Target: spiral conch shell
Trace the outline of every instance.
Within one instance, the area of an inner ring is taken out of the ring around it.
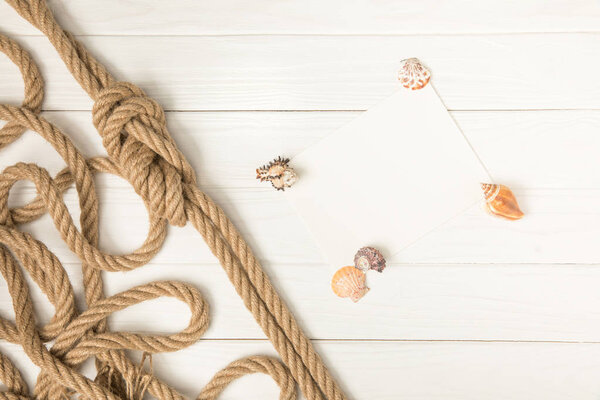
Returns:
[[[430,80],[431,74],[429,70],[416,58],[410,58],[401,61],[401,64],[398,76],[399,81],[404,87],[412,90],[416,90],[424,88]]]
[[[335,294],[340,297],[349,297],[354,302],[358,302],[369,290],[365,283],[367,278],[363,272],[352,266],[348,266],[340,269],[333,276],[331,284],[332,289]]]
[[[269,181],[276,190],[283,190],[292,186],[297,180],[297,175],[293,169],[289,165],[289,159],[287,158],[278,157],[268,164],[256,169],[257,174],[256,178],[261,181]]]
[[[481,186],[484,192],[486,210],[491,214],[510,220],[517,220],[523,217],[524,213],[520,209],[515,196],[509,188],[504,185],[482,183]]]
[[[364,272],[365,272],[371,269],[382,273],[386,266],[386,261],[382,254],[375,248],[371,247],[364,247],[359,249],[354,258],[354,264],[356,268]]]

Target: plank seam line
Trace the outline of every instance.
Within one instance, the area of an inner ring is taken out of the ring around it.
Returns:
[[[400,269],[404,267],[408,267],[412,268],[416,267],[425,269],[462,267],[478,267],[487,266],[495,268],[507,268],[505,269],[524,267],[540,267],[542,266],[550,268],[555,267],[572,267],[595,268],[600,268],[600,263],[596,262],[541,262],[537,263],[527,262],[452,262],[441,262],[437,263],[431,262],[389,262],[388,264],[391,268]],[[183,267],[190,266],[204,267],[211,268],[219,265],[218,263],[204,262],[179,262],[175,261],[163,262],[151,262],[145,265],[152,266],[170,265]],[[291,268],[300,266],[315,267],[321,267],[328,265],[324,262],[297,262],[299,263],[271,261],[262,258],[266,265],[277,265]],[[71,267],[80,267],[81,263],[70,261],[64,261],[63,265]],[[570,269],[569,272],[575,272]],[[0,283],[1,288],[3,283]]]
[[[164,111],[167,113],[355,113],[367,111],[369,109],[170,109],[166,108]],[[511,112],[570,112],[593,111],[600,111],[600,107],[596,108],[583,107],[581,108],[514,108],[498,109],[492,108],[488,109],[450,108],[446,110],[451,113],[460,113],[467,112],[471,113],[486,112],[502,113]],[[80,112],[91,112],[91,109],[69,109],[52,108],[48,109],[44,109],[41,111],[47,113]]]
[[[363,33],[359,32],[351,33],[328,33],[324,32],[298,33],[291,32],[279,33],[258,32],[248,33],[227,33],[209,32],[198,34],[156,34],[142,33],[138,34],[126,33],[84,34],[75,34],[74,38],[101,37],[170,38],[219,38],[272,37],[377,37],[430,37],[437,36],[442,37],[505,36],[548,35],[595,35],[600,34],[600,30],[580,30],[566,31],[509,31],[473,32],[424,32],[402,33]],[[39,34],[16,33],[11,35],[16,38],[43,38],[46,36]]]

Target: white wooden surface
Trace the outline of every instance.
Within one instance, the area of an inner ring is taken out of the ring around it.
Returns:
[[[278,287],[352,399],[597,399],[600,395],[600,209],[600,80],[596,77],[600,66],[600,2],[591,0],[451,1],[271,1],[267,0],[181,1],[55,0],[51,2],[60,19],[121,78],[136,82],[166,107],[170,130],[198,173],[202,187],[222,205],[249,240]],[[514,224],[493,220],[476,207],[401,254],[383,275],[369,275],[370,292],[358,305],[337,298],[328,290],[332,270],[324,264],[308,231],[280,194],[254,180],[253,168],[278,154],[294,155],[395,90],[397,61],[406,56],[419,56],[432,68],[437,91],[495,179],[513,186],[528,217]],[[219,368],[242,355],[274,352],[196,232],[189,228],[172,229],[165,247],[148,266],[126,274],[105,274],[111,294],[154,279],[183,279],[198,286],[211,303],[212,323],[206,335],[198,344],[178,353],[155,356],[155,371],[192,398]],[[104,153],[90,121],[91,102],[72,79],[47,41],[18,17],[4,2],[0,2],[0,31],[12,35],[35,55],[47,80],[46,116],[66,130],[88,156]],[[125,252],[142,243],[147,229],[146,210],[128,184],[115,178],[98,176],[101,200],[101,246],[108,251]],[[111,318],[113,330],[174,331],[186,324],[187,310],[171,300],[158,300],[120,312]],[[53,172],[63,167],[59,157],[36,135],[29,133],[0,154],[0,168],[22,160],[38,162]],[[78,294],[82,294],[78,260],[61,242],[48,216],[25,227],[48,245],[66,265]],[[266,377],[251,376],[234,383],[221,398],[277,398],[277,388]],[[16,67],[0,56],[0,102],[20,103],[22,86]],[[32,381],[37,371],[15,345],[0,344]],[[17,204],[33,196],[31,184],[17,187],[10,200]],[[13,315],[4,282],[0,282],[0,313]],[[52,311],[37,289],[33,293],[43,319]],[[75,215],[79,214],[74,191],[64,197]]]

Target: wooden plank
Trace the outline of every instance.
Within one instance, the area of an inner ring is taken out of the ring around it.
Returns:
[[[317,347],[352,399],[395,400],[399,398],[425,400],[440,398],[452,400],[504,399],[525,400],[540,398],[551,400],[561,400],[568,398],[587,400],[597,399],[600,389],[597,378],[600,373],[600,344],[514,343],[396,343],[318,342]],[[153,372],[190,398],[194,398],[217,370],[237,358],[255,354],[275,355],[267,342],[248,342],[226,341],[222,342],[201,342],[187,349],[174,353],[153,355]],[[275,383],[265,376],[253,375],[235,382],[219,397],[225,400],[245,398],[264,399],[277,399],[279,393]],[[24,373],[28,382],[34,383],[37,370],[31,364],[16,346],[2,343],[0,348],[9,353]]]
[[[372,2],[363,0],[350,3],[339,0],[324,2],[315,0],[284,2],[274,2],[266,0],[255,1],[250,4],[242,0],[228,0],[208,3],[191,0],[172,1],[166,6],[159,0],[124,2],[116,0],[95,1],[91,0],[50,0],[50,4],[65,28],[78,34],[95,35],[166,35],[255,34],[273,33],[280,34],[430,34],[441,33],[458,34],[501,32],[531,32],[598,31],[600,20],[600,11],[594,2],[579,0],[568,1],[564,0],[552,1],[532,0],[516,2],[472,1],[464,0],[448,2],[429,0],[414,2],[409,0]],[[36,30],[24,23],[7,4],[1,2],[2,29],[10,34],[38,34]]]
[[[418,56],[432,68],[436,88],[449,109],[461,110],[488,109],[557,109],[600,108],[600,85],[592,78],[600,68],[600,34],[516,34],[512,35],[392,36],[235,36],[213,37],[129,37],[117,36],[83,37],[82,41],[103,61],[107,61],[119,79],[134,81],[169,110],[359,110],[366,109],[399,88],[396,78],[399,60],[408,56]],[[91,101],[75,82],[46,40],[40,37],[24,37],[19,40],[34,53],[35,59],[40,62],[48,85],[46,109],[55,110],[91,109]],[[4,58],[0,58],[0,102],[18,102],[23,85],[17,77],[18,71]]]
[[[600,189],[600,172],[597,167],[600,150],[600,111],[588,110],[572,111],[529,111],[483,112],[463,111],[451,113],[495,180],[508,184],[514,188],[539,189]],[[254,171],[256,167],[281,154],[292,157],[358,116],[361,112],[169,112],[167,118],[171,133],[197,173],[201,187],[251,188],[258,189],[269,187],[256,181]],[[64,166],[64,162],[44,140],[32,133],[27,133],[17,142],[0,153],[0,170],[19,161],[38,162],[54,174]],[[91,113],[85,112],[48,112],[45,117],[61,128],[87,156],[105,154],[100,138],[91,123]],[[105,179],[101,176],[100,184],[111,187],[127,187],[127,183],[119,179]]]
[[[528,216],[517,222],[490,217],[477,205],[433,231],[408,248],[388,259],[393,262],[410,263],[600,263],[600,256],[594,244],[600,235],[600,216],[597,205],[600,200],[600,190],[516,190],[516,194]],[[246,189],[211,189],[207,192],[222,206],[253,247],[258,257],[273,263],[322,263],[323,259],[314,240],[298,215],[281,195],[269,189],[254,190]],[[147,214],[144,206],[132,189],[116,188],[101,190],[101,245],[113,253],[130,252],[142,243],[147,231]],[[173,228],[165,244],[165,250],[155,257],[155,262],[176,263],[197,263],[214,262],[214,258],[204,246],[197,232],[189,225],[184,228]],[[66,261],[73,262],[77,260],[58,236],[48,215],[22,228],[41,238]],[[78,219],[78,206],[74,193],[67,193],[66,203]],[[22,202],[25,197],[31,197],[32,193],[27,190],[21,194],[17,190],[13,197],[16,202]]]
[[[382,274],[370,273],[366,282],[372,290],[356,304],[347,299],[339,299],[330,291],[329,283],[335,268],[324,265],[266,263],[266,267],[276,286],[311,338],[322,340],[423,340],[600,342],[600,296],[597,289],[600,273],[598,268],[582,265],[555,266],[551,265],[435,265],[412,266],[393,264]],[[147,266],[128,273],[104,273],[108,294],[118,293],[136,285],[156,280],[175,280],[188,282],[198,288],[209,302],[211,323],[203,339],[266,339],[265,335],[237,296],[224,271],[216,265],[181,264],[166,262]],[[111,327],[115,330],[154,332],[175,332],[185,327],[190,313],[184,304],[166,298],[140,304],[117,313],[111,317]],[[38,315],[46,322],[53,313],[52,308],[38,288],[30,283]],[[76,264],[66,264],[80,306],[84,309],[80,267]],[[0,310],[12,310],[10,297],[6,295],[0,298]],[[0,281],[0,292],[7,293],[6,282]],[[158,312],[161,319],[154,318]]]

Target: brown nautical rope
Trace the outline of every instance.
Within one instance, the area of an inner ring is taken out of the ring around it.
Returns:
[[[138,350],[148,354],[178,350],[197,342],[208,325],[208,305],[196,289],[181,282],[152,282],[109,297],[104,296],[101,271],[126,271],[145,265],[159,251],[165,239],[167,224],[182,226],[189,221],[200,233],[226,272],[234,287],[282,358],[284,364],[272,358],[256,356],[235,361],[216,374],[199,396],[200,400],[215,399],[230,382],[243,375],[257,372],[269,374],[281,387],[280,400],[296,398],[296,382],[308,400],[342,400],[346,398],[272,285],[248,245],[222,210],[197,187],[195,173],[168,133],[163,109],[134,84],[116,81],[100,63],[70,34],[62,29],[43,0],[5,0],[24,18],[46,35],[74,77],[94,101],[93,120],[109,157],[85,158],[62,131],[39,115],[43,94],[43,80],[30,56],[12,40],[0,35],[0,49],[20,68],[25,84],[25,99],[20,107],[0,105],[0,119],[7,122],[0,130],[0,148],[10,144],[26,130],[35,131],[51,144],[66,162],[66,168],[52,178],[46,170],[33,164],[18,163],[0,173],[0,269],[12,298],[15,317],[14,322],[0,317],[0,338],[21,345],[28,356],[41,370],[32,396],[17,370],[5,356],[0,355],[0,378],[9,390],[0,394],[0,399],[63,399],[76,394],[88,399],[141,399],[146,391],[159,399],[183,399],[182,395],[126,356],[124,350]],[[98,249],[98,204],[93,177],[94,172],[112,173],[127,179],[146,204],[150,221],[148,236],[140,248],[127,255],[110,255]],[[110,331],[105,320],[111,313],[159,296],[171,296],[187,304],[191,312],[190,324],[183,331],[169,335],[148,335]],[[20,224],[34,220],[46,213],[50,215],[61,237],[82,262],[87,310],[80,312],[76,308],[71,284],[59,260],[41,242],[17,229]],[[55,308],[55,315],[46,326],[37,326],[28,287],[21,268],[28,272]],[[9,193],[14,184],[22,179],[34,182],[38,196],[26,206],[9,209],[7,205]],[[77,190],[81,211],[79,231],[63,201],[62,193],[73,184]],[[78,372],[78,366],[92,356],[99,372],[93,381]],[[45,342],[55,341],[49,350]]]

